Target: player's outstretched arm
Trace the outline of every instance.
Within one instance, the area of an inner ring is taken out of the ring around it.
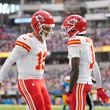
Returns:
[[[95,62],[93,70],[93,75],[96,81],[97,87],[97,94],[98,100],[100,98],[103,103],[108,103],[109,102],[109,98],[106,93],[104,89],[102,87],[101,75],[100,72],[99,67],[97,63],[98,62]]]
[[[22,48],[21,50],[21,47],[17,46],[15,46],[10,55],[6,60],[5,62],[1,68],[0,73],[0,82],[2,82],[9,71],[12,65],[22,56],[26,54],[26,50],[25,52]]]

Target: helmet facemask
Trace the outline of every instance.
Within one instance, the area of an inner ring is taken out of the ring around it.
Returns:
[[[77,35],[75,34],[79,33],[79,31],[74,29],[74,26],[69,27],[63,26],[61,27],[62,31],[62,37],[63,35],[64,39],[67,39],[71,37]]]
[[[53,33],[53,27],[55,26],[50,26],[43,24],[41,25],[40,25],[39,29],[40,27],[39,31],[40,29],[39,33],[41,36],[43,40],[47,40],[50,39]]]

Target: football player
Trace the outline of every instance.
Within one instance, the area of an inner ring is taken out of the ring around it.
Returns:
[[[82,33],[83,35],[85,31],[86,33],[87,27],[87,23],[86,19],[79,15],[71,15],[67,17],[66,17],[61,27],[65,35],[68,39],[67,44],[68,49],[68,53],[69,63],[72,69],[71,68],[70,77],[70,83],[69,92],[67,96],[68,96],[67,100],[67,104],[68,102],[70,106],[70,110],[83,110],[85,109],[86,101],[86,97],[87,95],[90,91],[92,87],[92,83],[91,76],[93,70],[93,74],[96,80],[97,86],[97,94],[101,99],[104,103],[108,102],[108,97],[104,91],[102,87],[101,77],[99,68],[97,63],[95,59],[95,56],[93,43],[92,39],[85,36],[81,36]]]
[[[18,37],[16,41],[16,44],[10,55],[5,62],[2,67],[0,71],[0,82],[2,82],[9,71],[12,65],[15,63],[17,64],[18,74],[18,88],[21,94],[24,98],[29,107],[30,110],[52,110],[50,99],[48,92],[46,88],[45,83],[43,77],[45,65],[45,60],[47,53],[46,40],[52,32],[54,30],[52,30],[55,25],[53,16],[48,12],[46,11],[41,10],[36,12],[32,15],[31,26],[33,30],[31,33],[29,33],[23,34]]]

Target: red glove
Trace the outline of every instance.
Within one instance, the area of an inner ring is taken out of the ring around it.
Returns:
[[[104,103],[108,103],[109,102],[109,98],[105,92],[103,88],[98,88],[97,90],[97,94],[98,100],[100,98],[103,102]]]
[[[72,97],[72,93],[68,93],[67,95],[66,102],[69,106],[71,103]]]

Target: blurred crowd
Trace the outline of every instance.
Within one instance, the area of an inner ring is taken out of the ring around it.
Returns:
[[[105,88],[110,90],[110,65],[109,67],[103,68],[101,69],[101,73],[102,77],[103,85]]]
[[[0,29],[0,51],[7,52],[7,51],[11,51],[15,44],[15,41],[18,36],[23,33],[25,33],[26,30],[18,30],[20,29],[13,27],[13,28],[3,25],[5,26],[1,26]],[[93,29],[88,29],[87,34],[87,36],[92,38],[94,41],[94,45],[97,46],[110,45],[110,28],[98,28],[94,31]],[[54,34],[50,37],[52,37],[51,39],[47,41],[48,50],[51,51],[55,52],[62,51],[67,51],[66,45],[65,44],[65,40],[61,40],[63,39],[61,33],[57,31],[58,32],[52,33]]]
[[[88,35],[92,37],[91,38],[93,39],[94,42],[94,45],[95,47],[99,46],[110,45],[110,28],[108,27],[104,28],[96,28],[94,32],[94,29],[88,29]]]
[[[13,46],[14,48],[15,39],[16,39],[18,35],[18,31],[15,30],[17,29],[10,29],[8,26],[7,28],[4,24],[4,26],[1,26],[0,29],[0,51],[3,52],[7,52],[11,50],[12,50]]]

